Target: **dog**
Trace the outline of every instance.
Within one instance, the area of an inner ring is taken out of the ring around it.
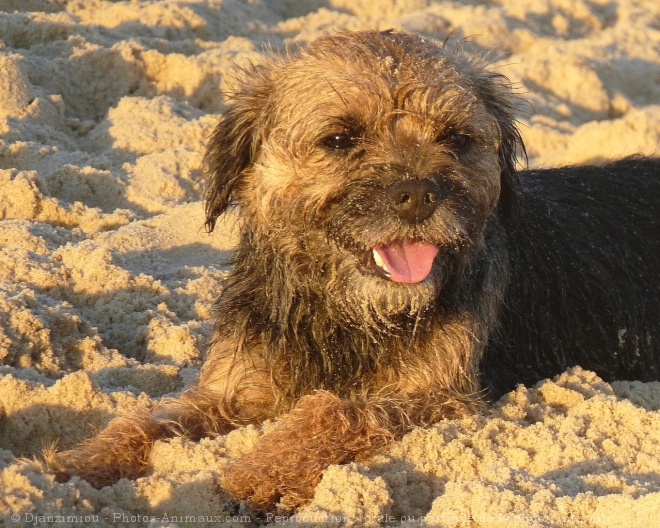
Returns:
[[[210,180],[205,195],[206,226],[211,232],[222,213],[235,207],[240,218],[240,242],[215,311],[215,331],[198,386],[149,410],[114,419],[98,436],[69,451],[46,454],[47,463],[61,481],[77,474],[97,487],[147,473],[152,442],[179,434],[194,439],[277,418],[279,424],[257,442],[252,453],[226,470],[221,485],[232,495],[262,509],[293,510],[310,499],[327,466],[366,458],[415,427],[479,411],[492,399],[520,383],[531,384],[578,364],[608,379],[659,379],[660,373],[658,204],[660,200],[659,159],[630,158],[608,165],[516,172],[517,160],[525,152],[514,115],[516,100],[509,81],[457,50],[400,31],[369,31],[328,35],[285,57],[272,57],[246,71],[210,141],[204,164]]]

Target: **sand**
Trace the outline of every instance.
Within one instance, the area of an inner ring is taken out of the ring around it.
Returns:
[[[416,430],[367,463],[328,468],[312,502],[292,518],[267,517],[233,501],[218,486],[220,472],[231,459],[245,454],[270,424],[195,443],[181,439],[155,443],[155,471],[146,477],[97,490],[77,478],[60,484],[28,460],[54,441],[66,449],[104,426],[112,417],[195,385],[210,333],[209,314],[235,240],[234,218],[226,218],[211,236],[204,231],[199,166],[205,142],[224,107],[222,92],[231,86],[231,64],[246,64],[268,43],[276,49],[335,30],[397,27],[437,39],[464,40],[469,54],[492,49],[493,68],[511,77],[521,98],[519,116],[532,167],[604,160],[634,153],[660,153],[660,8],[655,0],[512,0],[471,1],[379,0],[171,0],[149,1],[0,0],[0,367],[0,526],[120,526],[153,527],[282,524],[299,526],[586,527],[652,527],[660,520],[660,383],[606,382],[579,367],[532,387],[521,387],[495,404],[491,415],[444,422],[430,429]]]

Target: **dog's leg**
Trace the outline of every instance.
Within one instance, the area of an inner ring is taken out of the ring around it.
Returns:
[[[440,419],[460,415],[467,411],[470,403],[438,395],[437,399],[426,394],[420,397],[374,397],[359,401],[341,399],[328,391],[318,391],[302,398],[291,412],[283,418],[277,429],[260,439],[252,453],[234,464],[225,475],[222,482],[223,487],[237,498],[247,499],[257,508],[272,509],[276,506],[282,511],[291,511],[312,498],[315,487],[321,479],[322,473],[328,466],[365,458],[410,430],[413,426],[434,423]]]
[[[50,450],[44,454],[46,464],[57,476],[58,481],[65,481],[74,476],[79,476],[98,488],[111,484],[122,478],[136,478],[144,474],[150,467],[150,453],[154,442],[158,439],[181,435],[196,438],[212,434],[222,434],[231,430],[231,425],[223,415],[222,399],[215,393],[201,388],[195,388],[183,394],[181,398],[163,400],[152,409],[134,413],[113,419],[106,428],[95,437],[82,443],[71,450],[59,453]]]
[[[187,391],[179,398],[164,399],[151,409],[115,418],[96,436],[67,451],[59,453],[51,450],[44,452],[45,463],[57,476],[58,480],[65,481],[74,476],[79,476],[98,488],[111,484],[122,478],[137,478],[149,471],[151,450],[155,440],[179,436],[184,436],[192,439],[225,434],[236,427],[262,421],[273,416],[277,399],[270,383],[270,379],[252,358],[248,360],[238,360],[230,347],[215,346],[211,351],[201,378],[200,386]]]

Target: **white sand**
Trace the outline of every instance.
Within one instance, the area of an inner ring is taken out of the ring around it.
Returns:
[[[276,48],[335,30],[397,27],[439,39],[471,37],[464,45],[469,52],[497,48],[494,68],[508,75],[529,104],[521,104],[522,131],[533,167],[592,161],[634,153],[660,153],[660,8],[655,0],[511,0],[430,2],[423,0],[206,0],[122,1],[0,0],[0,335],[0,526],[209,526],[234,514],[235,527],[270,522],[232,501],[218,486],[219,472],[230,458],[244,455],[263,431],[253,427],[195,444],[181,439],[156,443],[154,474],[96,491],[78,478],[62,485],[18,457],[31,456],[56,439],[65,448],[89,436],[114,416],[195,385],[210,330],[209,311],[225,270],[223,264],[234,241],[230,218],[211,235],[204,233],[198,168],[207,137],[223,108],[222,95],[232,62],[245,63],[269,41]],[[477,416],[416,431],[368,463],[329,468],[312,503],[286,523],[308,525],[406,526],[607,527],[653,527],[660,518],[660,383],[604,383],[592,374],[575,368],[557,380],[518,390],[502,399],[490,417]]]

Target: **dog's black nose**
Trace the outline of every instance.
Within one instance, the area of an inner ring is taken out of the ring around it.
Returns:
[[[422,221],[430,217],[437,208],[440,197],[440,187],[436,182],[430,179],[423,179],[421,180],[407,180],[398,182],[393,184],[388,188],[387,193],[390,204],[396,213],[402,218],[412,223]]]

